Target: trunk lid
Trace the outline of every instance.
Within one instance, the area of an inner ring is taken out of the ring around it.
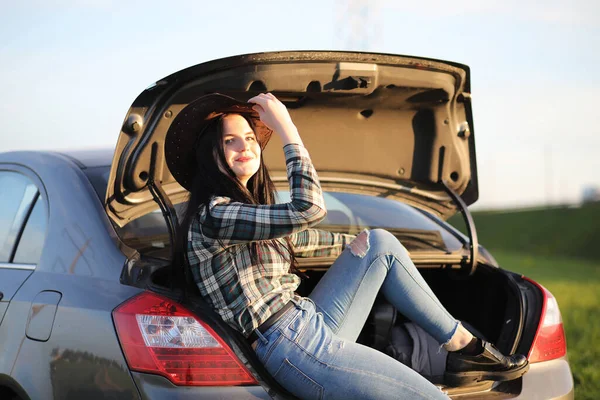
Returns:
[[[188,192],[173,179],[164,160],[164,139],[172,121],[183,108],[201,95],[218,91],[245,101],[259,92],[271,91],[286,104],[310,153],[324,187],[379,192],[386,188],[403,197],[410,203],[445,218],[455,214],[458,206],[447,193],[442,181],[460,196],[468,206],[478,199],[478,188],[470,94],[469,67],[457,63],[412,57],[370,53],[309,51],[305,52],[274,52],[236,56],[204,63],[183,70],[166,77],[142,92],[129,109],[118,140],[112,164],[106,196],[106,206],[109,216],[118,226],[122,226],[158,207],[149,189],[148,180],[158,182],[172,203],[186,201]],[[265,160],[271,171],[275,181],[285,181],[285,164],[278,137],[274,137],[264,153]]]

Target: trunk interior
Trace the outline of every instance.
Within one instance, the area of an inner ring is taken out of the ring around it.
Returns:
[[[418,268],[421,273],[441,302],[453,316],[471,326],[487,340],[495,344],[505,354],[515,352],[523,329],[523,317],[521,293],[510,272],[486,265],[479,265],[473,276],[464,276],[451,269],[440,266],[436,268]],[[180,292],[169,289],[171,276],[168,267],[155,269],[151,276],[151,281],[146,285],[149,289],[176,299],[198,314],[203,320],[211,325],[231,346],[245,364],[258,378],[259,383],[267,388],[275,398],[293,398],[271,378],[255,358],[252,350],[242,335],[225,325],[215,313],[195,293],[183,300]],[[394,327],[410,321],[398,312],[380,295],[375,302],[370,315],[357,341],[362,344],[390,354],[391,332]],[[521,391],[521,379],[499,383],[485,382],[463,387],[445,387],[441,382],[441,376],[427,378],[451,396],[462,398],[480,397],[510,398]],[[303,296],[308,296],[325,272],[321,267],[304,270],[308,278],[304,279],[297,292]]]

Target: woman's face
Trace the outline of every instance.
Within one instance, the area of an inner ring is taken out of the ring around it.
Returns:
[[[246,120],[242,116],[235,114],[224,116],[222,129],[223,135],[222,139],[223,143],[224,155],[227,163],[241,183],[245,186],[250,178],[258,171],[260,164],[260,158],[261,150],[256,138],[255,134]]]

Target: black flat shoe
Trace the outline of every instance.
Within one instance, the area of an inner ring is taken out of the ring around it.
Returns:
[[[482,341],[483,351],[477,355],[467,355],[456,352],[449,352],[448,354],[444,379],[445,385],[456,387],[475,383],[481,381],[489,380],[496,381],[506,381],[518,378],[528,371],[529,364],[525,356],[519,355],[505,356],[489,342]]]

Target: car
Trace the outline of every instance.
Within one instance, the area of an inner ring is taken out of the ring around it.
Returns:
[[[458,63],[399,55],[350,52],[298,51],[261,53],[230,57],[199,64],[161,79],[138,95],[126,115],[115,148],[95,151],[13,151],[0,155],[0,399],[67,399],[84,398],[195,399],[212,398],[243,399],[293,398],[261,366],[247,341],[218,317],[205,303],[187,274],[185,257],[172,249],[179,217],[187,199],[187,192],[174,180],[165,162],[164,140],[171,122],[190,102],[204,94],[218,92],[244,100],[265,90],[274,93],[288,108],[315,163],[329,212],[318,228],[353,234],[363,229],[385,228],[399,238],[440,300],[455,317],[470,324],[505,353],[526,354],[532,367],[522,378],[507,382],[486,381],[463,387],[438,386],[453,398],[572,399],[574,390],[560,310],[552,294],[535,281],[499,266],[490,252],[478,243],[476,229],[467,207],[479,198],[469,67]],[[358,341],[380,350],[389,345],[389,329],[406,320],[379,297]],[[289,196],[283,154],[275,137],[263,152],[282,202]],[[298,258],[304,278],[297,292],[307,296],[334,260],[327,257]],[[445,221],[462,212],[469,234],[463,234]]]

